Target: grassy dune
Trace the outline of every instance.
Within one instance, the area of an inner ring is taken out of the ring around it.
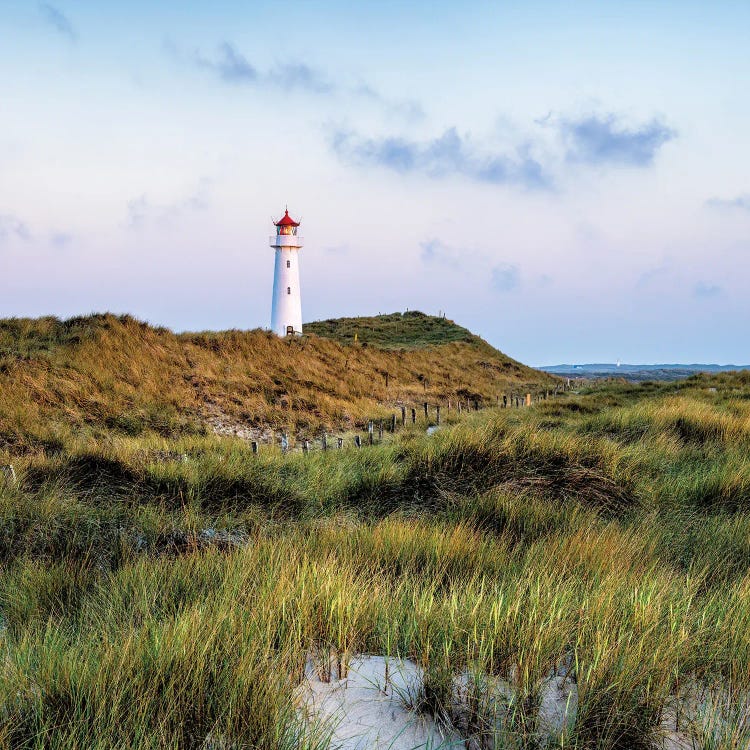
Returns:
[[[426,400],[436,403],[460,398],[494,404],[502,393],[544,390],[559,382],[545,374],[519,364],[453,322],[414,313],[358,320],[359,341],[349,334],[352,320],[333,321],[305,326],[310,335],[284,340],[261,330],[178,334],[152,327],[126,316],[96,315],[62,321],[54,318],[0,320],[0,447],[15,453],[54,449],[85,430],[96,440],[111,435],[137,436],[155,432],[169,438],[210,432],[218,425],[225,433],[242,430],[261,436],[284,430],[302,437],[316,437],[322,429],[350,429],[372,418],[388,418],[400,404],[415,406]]]
[[[343,344],[351,343],[356,339],[360,343],[386,350],[408,350],[442,345],[453,342],[472,343],[490,352],[490,348],[477,336],[446,318],[425,315],[417,311],[368,317],[338,318],[304,324],[305,333],[333,339]]]
[[[295,692],[311,653],[321,665],[332,651],[343,664],[357,652],[410,658],[424,669],[424,685],[415,709],[457,724],[475,747],[652,748],[677,730],[689,747],[737,749],[750,745],[750,375],[692,379],[678,384],[615,385],[543,401],[529,409],[485,410],[429,437],[419,425],[368,449],[284,455],[269,446],[253,457],[243,441],[193,434],[167,439],[152,429],[133,436],[111,429],[103,440],[84,429],[63,434],[56,449],[12,454],[20,483],[0,488],[0,605],[4,667],[0,672],[0,748],[264,748],[325,747],[326,728],[303,727],[295,709]],[[541,737],[534,719],[544,681],[563,664],[577,687],[578,707],[571,723],[555,737]],[[458,718],[450,695],[456,675],[468,675],[472,711]],[[512,685],[512,695],[503,706],[486,699],[493,679]]]

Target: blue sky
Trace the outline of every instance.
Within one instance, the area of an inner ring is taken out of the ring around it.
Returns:
[[[72,315],[102,310],[129,313],[176,330],[268,326],[273,262],[268,236],[285,203],[302,222],[304,320],[411,309],[446,313],[512,356],[533,364],[591,361],[749,362],[747,322],[750,318],[750,96],[750,55],[747,51],[750,5],[745,2],[367,2],[117,2],[4,0],[0,6],[0,316]]]

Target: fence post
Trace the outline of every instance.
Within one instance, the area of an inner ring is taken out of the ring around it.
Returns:
[[[374,439],[374,424],[372,420],[370,420],[368,424],[368,439],[369,445],[373,445]]]
[[[462,402],[459,400],[458,399],[457,406],[458,414],[460,415],[462,412]]]
[[[378,423],[378,436],[380,441],[382,441],[383,435],[383,422],[381,418]]]
[[[282,434],[281,439],[281,448],[283,453],[286,453],[288,449],[288,438],[286,434]]]
[[[507,395],[503,395],[503,408],[507,408]]]
[[[428,403],[426,402],[424,402],[423,406],[425,418],[427,421],[428,417]]]
[[[402,425],[406,425],[406,407],[402,405],[401,410],[401,419]]]
[[[325,432],[324,432],[322,436],[322,449],[324,452],[327,451],[327,436]]]
[[[411,410],[411,416],[412,424],[416,424],[416,409],[412,407]]]
[[[252,453],[257,455],[258,449],[258,445],[257,441],[252,441],[251,444]]]
[[[361,439],[359,435],[356,435],[355,438],[355,444],[358,449],[361,448]]]
[[[17,485],[17,476],[15,472],[14,466],[11,464],[8,464],[0,466],[0,470],[3,476],[5,482],[11,485]]]
[[[437,405],[436,408],[436,424],[439,425],[440,425],[440,405]]]
[[[305,454],[309,452],[309,440],[305,439],[303,443],[303,453],[305,453]]]
[[[343,439],[342,437],[338,437],[337,440],[337,445],[338,449],[342,449],[343,447]]]
[[[526,396],[526,406],[530,406],[532,402],[531,399],[531,393],[527,393]]]

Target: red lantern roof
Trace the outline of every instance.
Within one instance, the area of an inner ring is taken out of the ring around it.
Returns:
[[[284,217],[277,222],[275,222],[275,226],[287,226],[298,227],[300,222],[295,222],[289,215],[288,210],[286,210]]]

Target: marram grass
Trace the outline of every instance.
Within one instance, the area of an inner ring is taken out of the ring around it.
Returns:
[[[425,671],[423,691],[404,700],[445,722],[457,720],[451,695],[456,678],[465,677],[473,707],[464,727],[478,747],[649,748],[658,747],[668,732],[679,731],[697,748],[745,749],[750,743],[750,506],[746,435],[750,381],[725,376],[657,387],[609,386],[520,410],[494,410],[474,415],[430,437],[409,430],[384,445],[339,452],[284,455],[269,449],[254,457],[241,441],[195,436],[166,441],[155,436],[97,441],[66,434],[62,449],[14,458],[20,484],[0,488],[0,650],[0,748],[324,748],[328,729],[300,723],[296,692],[310,657],[325,678],[333,654],[343,672],[354,654],[367,653],[412,659]],[[540,736],[535,719],[544,681],[563,664],[577,687],[578,705],[573,722],[551,740]],[[484,698],[492,681],[511,686],[503,712]],[[205,542],[207,528],[233,534],[241,542],[220,546]]]

